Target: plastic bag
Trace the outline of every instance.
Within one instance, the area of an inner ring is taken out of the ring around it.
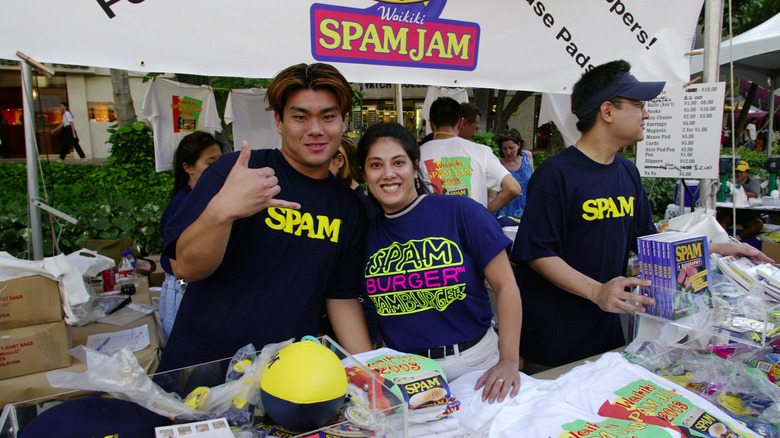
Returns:
[[[270,358],[282,348],[292,343],[293,339],[279,343],[266,345],[250,366],[246,368],[238,379],[208,388],[197,404],[198,408],[190,407],[179,394],[166,392],[147,375],[131,351],[126,348],[109,355],[81,346],[72,349],[69,353],[86,364],[88,370],[82,374],[58,369],[45,374],[52,387],[103,392],[109,393],[118,398],[134,402],[158,414],[180,421],[199,421],[221,417],[231,408],[236,397],[252,402],[240,407],[249,409],[251,405],[259,404],[259,386],[260,378]]]
[[[63,308],[65,315],[65,322],[70,325],[82,325],[74,313],[73,307],[87,302],[90,297],[81,274],[70,262],[64,254],[59,254],[55,256],[33,261],[17,259],[6,252],[0,251],[0,281],[8,281],[16,278],[39,275],[58,281]]]
[[[630,362],[640,366],[654,373],[660,369],[668,367],[678,361],[683,352],[682,348],[678,345],[669,345],[662,339],[657,338],[653,339],[640,341],[635,339],[625,348],[625,358]]]
[[[657,374],[668,378],[675,377],[679,378],[683,376],[688,380],[686,383],[677,382],[688,387],[693,391],[706,398],[709,394],[722,387],[728,382],[731,365],[727,360],[713,354],[701,354],[697,351],[693,350],[687,350],[678,362],[662,370]]]
[[[749,201],[743,186],[739,185],[733,192],[733,202],[736,207],[745,207],[750,205]]]
[[[74,307],[73,311],[78,319],[78,325],[84,325],[98,320],[105,317],[122,307],[132,302],[130,296],[125,294],[112,294],[114,295],[100,296],[92,295],[86,303]]]
[[[717,221],[714,210],[697,209],[696,211],[669,219],[668,224],[664,231],[678,231],[708,236],[707,237],[709,243],[725,243],[729,241],[729,236],[723,228]]]
[[[769,381],[764,374],[757,370],[749,368],[745,365],[737,362],[731,370],[731,375],[723,388],[713,395],[711,401],[721,406],[735,418],[742,421],[756,421],[764,423],[780,423],[780,408],[778,404],[780,400],[780,387]]]
[[[95,277],[99,275],[102,271],[114,268],[115,266],[115,261],[108,257],[101,255],[95,251],[83,248],[66,256],[69,262],[80,272],[82,276]]]

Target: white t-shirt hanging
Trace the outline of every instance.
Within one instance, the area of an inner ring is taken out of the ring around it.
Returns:
[[[181,139],[191,133],[199,130],[212,134],[216,131],[221,131],[221,120],[218,115],[213,92],[209,86],[185,84],[157,77],[149,86],[142,107],[142,113],[150,122],[153,128],[156,166],[156,172],[173,169],[173,157]]]
[[[242,140],[246,140],[251,149],[277,149],[281,147],[281,136],[277,133],[273,109],[266,103],[266,89],[258,88],[231,90],[227,100],[224,117],[225,123],[232,123],[234,146],[234,150],[240,150]]]
[[[421,112],[421,117],[426,120],[426,132],[432,132],[430,125],[428,122],[429,118],[431,104],[440,97],[450,97],[459,102],[460,103],[468,102],[468,95],[466,89],[460,88],[439,87],[435,86],[429,86],[426,95]]]

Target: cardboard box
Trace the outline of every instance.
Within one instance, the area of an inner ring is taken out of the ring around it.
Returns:
[[[780,263],[780,243],[772,242],[762,242],[762,252],[771,258],[775,260],[776,263]]]
[[[40,276],[31,276],[12,280],[0,283],[0,330],[22,327],[52,322],[61,321],[63,317],[62,307],[58,283],[53,280]]]
[[[0,379],[4,379],[71,366],[71,356],[66,352],[71,348],[66,324],[62,321],[52,323],[42,324],[0,331]]]

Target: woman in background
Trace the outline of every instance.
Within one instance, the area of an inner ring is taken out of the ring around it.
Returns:
[[[356,156],[357,146],[352,138],[343,133],[341,144],[337,152],[331,160],[329,168],[330,172],[340,180],[349,186],[358,196],[364,204],[368,219],[380,212],[374,203],[370,200],[367,188],[361,185],[364,181]]]
[[[495,217],[499,218],[503,216],[513,217],[519,220],[522,216],[526,203],[526,190],[529,180],[534,169],[532,154],[528,151],[523,150],[524,142],[519,132],[515,129],[509,129],[501,133],[495,140],[499,147],[501,152],[500,160],[504,167],[508,170],[521,186],[521,193],[509,204],[494,213]],[[491,196],[495,196],[495,192],[491,192]]]
[[[513,398],[519,391],[519,345],[522,315],[521,297],[505,250],[512,242],[503,233],[497,222],[482,205],[465,196],[428,195],[420,180],[419,168],[420,150],[413,135],[398,123],[379,123],[368,128],[358,144],[358,156],[370,194],[383,210],[369,221],[364,278],[366,291],[378,310],[380,331],[385,342],[390,348],[435,359],[450,381],[470,371],[484,370],[474,389],[483,388],[482,399],[490,402],[501,401],[509,394]],[[493,315],[485,279],[496,293],[500,337],[492,327]]]
[[[222,156],[222,144],[210,134],[200,131],[196,131],[184,137],[180,142],[174,156],[174,186],[171,194],[171,198],[161,218],[160,229],[164,239],[164,230],[167,223],[174,215],[194,186],[197,182],[204,170]],[[160,258],[161,265],[166,273],[165,279],[162,286],[160,301],[160,318],[165,335],[169,337],[184,291],[184,282],[176,278],[173,271],[176,262],[163,254]]]

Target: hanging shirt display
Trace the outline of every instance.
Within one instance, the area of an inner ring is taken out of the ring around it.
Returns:
[[[142,113],[150,122],[153,127],[156,169],[157,172],[173,169],[173,157],[180,140],[187,135],[198,130],[207,132],[213,135],[215,131],[221,131],[221,120],[218,115],[213,92],[209,86],[185,84],[161,78],[155,78],[148,88],[142,107]]]
[[[239,151],[243,140],[247,141],[251,149],[279,149],[281,145],[281,137],[277,132],[273,109],[268,104],[266,100],[266,89],[257,88],[249,89],[235,89],[230,91],[225,108],[224,119],[226,124],[232,123],[234,150]]]

